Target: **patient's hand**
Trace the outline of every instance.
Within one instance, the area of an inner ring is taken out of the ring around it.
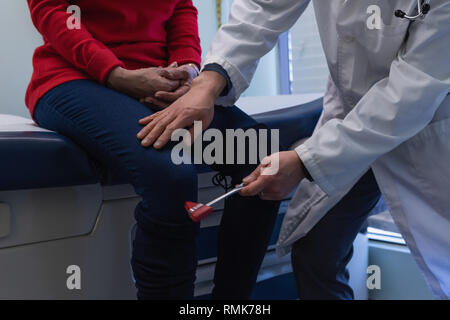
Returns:
[[[141,102],[147,104],[151,106],[156,106],[161,109],[163,109],[167,107],[176,100],[184,95],[190,90],[192,85],[192,81],[198,76],[199,72],[198,68],[192,64],[188,64],[180,66],[179,67],[176,62],[164,69],[169,72],[165,76],[168,80],[175,81],[179,81],[180,83],[179,87],[173,91],[169,90],[160,90],[153,95],[141,99]]]
[[[140,99],[150,96],[154,96],[158,92],[171,92],[178,89],[184,81],[180,81],[180,79],[185,79],[189,77],[188,71],[176,68],[149,68],[134,70],[128,70],[121,67],[116,67],[110,74],[107,80],[107,86],[116,90],[122,92],[135,98]]]

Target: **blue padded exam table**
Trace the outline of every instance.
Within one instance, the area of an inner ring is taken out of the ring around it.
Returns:
[[[0,299],[135,299],[135,292],[129,262],[134,221],[133,216],[134,207],[140,200],[131,186],[118,177],[104,169],[69,139],[56,133],[40,129],[28,119],[0,114]],[[285,141],[293,142],[311,135],[322,110],[322,99],[316,99],[307,103],[295,104],[253,115],[255,119],[271,128],[279,128]],[[276,228],[254,292],[254,298],[295,298],[295,290],[288,259],[280,259],[275,256],[273,248],[289,198],[281,206]],[[196,291],[196,295],[201,298],[207,297],[212,287],[212,274],[215,264],[217,229],[223,207],[219,205],[214,213],[202,222],[199,244],[199,264]],[[224,192],[211,183],[212,172],[202,170],[199,174],[199,201],[206,201]],[[75,264],[81,271],[81,290],[71,289],[68,280]],[[250,109],[259,107],[249,99]]]

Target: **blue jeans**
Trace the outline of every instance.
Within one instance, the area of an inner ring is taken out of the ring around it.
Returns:
[[[349,275],[346,267],[353,254],[353,242],[359,232],[362,228],[368,216],[380,198],[381,194],[372,171],[370,169],[347,194],[344,198],[329,211],[311,230],[306,236],[293,244],[291,258],[300,299],[336,299],[345,300],[354,298],[353,292],[348,283]]]
[[[77,80],[60,85],[47,93],[39,102],[35,110],[34,118],[41,127],[58,132],[70,138],[109,171],[125,178],[142,198],[135,210],[137,225],[131,261],[139,299],[188,299],[193,297],[195,274],[197,262],[196,241],[199,225],[191,221],[184,208],[184,202],[188,200],[195,201],[197,197],[197,174],[195,166],[190,164],[174,165],[171,159],[171,143],[161,150],[142,147],[136,136],[142,127],[138,124],[138,120],[152,113],[149,108],[132,98],[91,81]],[[263,201],[256,197],[245,198],[237,195],[227,199],[219,233],[218,254],[213,295],[217,299],[244,299],[249,298],[271,235],[279,205],[277,201]],[[255,121],[236,107],[225,108],[216,106],[214,120],[210,126],[223,131],[227,129],[259,127]],[[256,165],[215,165],[214,169],[232,178],[232,183],[238,183],[254,169]]]

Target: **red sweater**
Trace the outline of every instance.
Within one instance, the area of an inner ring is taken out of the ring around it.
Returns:
[[[28,0],[32,20],[37,30],[43,35],[44,44],[36,49],[33,58],[34,71],[26,95],[26,104],[32,116],[38,100],[49,90],[62,83],[79,79],[90,79],[104,84],[111,70],[119,65],[129,69],[134,69],[167,65],[177,60],[178,64],[192,63],[201,64],[201,49],[198,35],[197,12],[191,0],[82,0],[75,1],[59,0]],[[81,29],[68,29],[67,20],[72,15],[66,12],[71,2],[81,7]]]

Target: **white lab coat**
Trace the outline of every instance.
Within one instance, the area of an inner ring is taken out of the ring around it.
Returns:
[[[291,203],[283,223],[278,242],[278,254],[288,253],[292,244],[307,233],[352,187],[365,172],[371,167],[392,215],[436,297],[450,298],[450,95],[450,0],[430,0],[432,8],[425,18],[414,22],[394,17],[394,9],[401,9],[409,13],[416,12],[416,0],[313,0],[321,37],[330,72],[330,78],[324,99],[324,109],[314,134],[296,149],[315,182],[303,180]],[[220,99],[219,104],[232,105],[249,85],[259,58],[273,48],[279,35],[291,27],[309,4],[310,0],[235,0],[231,10],[230,20],[217,34],[204,63],[218,63],[226,69],[233,84],[233,89],[228,96]],[[373,13],[373,4],[379,7],[382,21],[379,28],[373,28]]]

